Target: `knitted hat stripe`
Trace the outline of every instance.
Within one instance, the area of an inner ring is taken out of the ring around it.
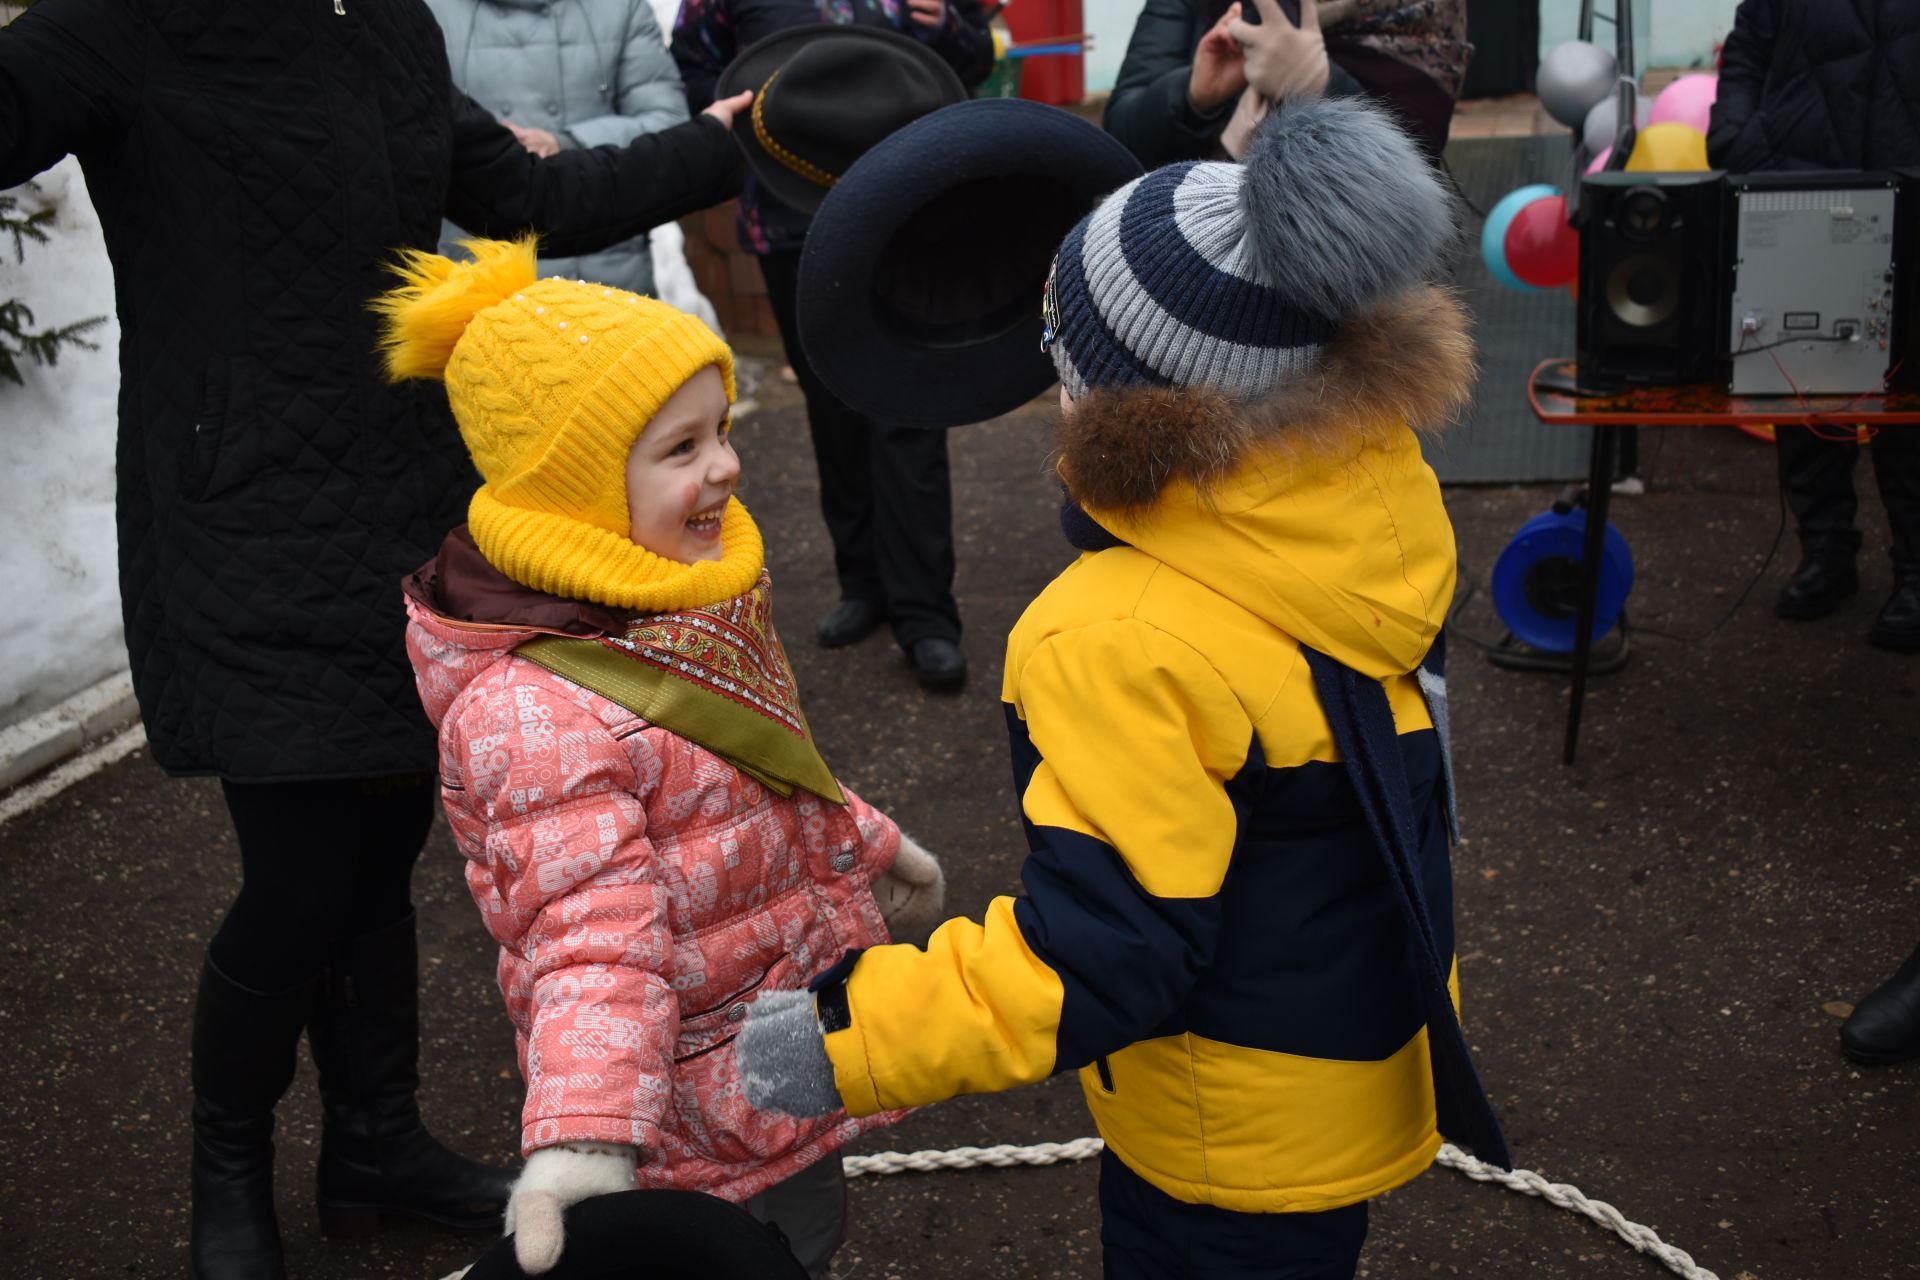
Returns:
[[[1061,320],[1052,351],[1057,369],[1072,396],[1078,397],[1093,387],[1116,385],[1166,385],[1168,380],[1137,360],[1103,323],[1091,300],[1082,260],[1088,223],[1085,218],[1070,231],[1060,250],[1055,281],[1055,301]]]
[[[1084,272],[1092,302],[1106,329],[1141,364],[1176,386],[1202,381],[1231,395],[1256,395],[1313,357],[1319,344],[1279,345],[1272,335],[1261,344],[1238,343],[1218,337],[1216,331],[1200,332],[1164,307],[1133,273],[1125,247],[1125,227],[1114,235],[1115,218],[1103,218],[1112,202],[1094,215],[1085,236]],[[1213,321],[1251,321],[1244,328],[1254,329],[1278,310],[1257,286],[1244,284],[1216,293]],[[1186,252],[1190,248],[1170,219],[1141,226],[1142,256],[1150,260]]]
[[[1192,328],[1209,337],[1248,346],[1322,345],[1331,337],[1332,322],[1296,305],[1278,291],[1232,274],[1202,253],[1183,231],[1177,218],[1175,195],[1184,183],[1239,193],[1240,166],[1196,163],[1159,170],[1144,177],[1124,200],[1111,199],[1094,212],[1090,238],[1098,241],[1116,237],[1138,283],[1156,302]],[[1203,237],[1222,259],[1230,256],[1231,246],[1241,241],[1237,202],[1214,221],[1229,233]]]

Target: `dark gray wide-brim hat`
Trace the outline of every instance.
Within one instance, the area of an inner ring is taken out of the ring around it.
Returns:
[[[855,162],[825,197],[806,237],[798,279],[797,320],[807,360],[837,397],[876,421],[938,429],[982,421],[1014,409],[1052,385],[1056,372],[1040,345],[1042,295],[1053,256],[1068,231],[1110,192],[1142,174],[1142,166],[1126,147],[1094,125],[1058,108],[1018,99],[977,99],[941,109],[890,135]]]
[[[776,1229],[757,1221],[745,1208],[703,1193],[680,1190],[635,1190],[587,1198],[566,1209],[564,1217],[565,1245],[557,1267],[548,1274],[556,1280],[806,1280],[806,1273]],[[514,1254],[515,1242],[511,1235],[495,1244],[467,1273],[468,1280],[525,1280]]]
[[[895,130],[943,107],[967,100],[967,88],[948,64],[921,41],[890,30],[867,26],[815,23],[779,30],[741,51],[723,71],[716,87],[716,99],[755,90],[753,106],[734,117],[734,134],[761,185],[777,199],[806,213],[816,210],[829,189],[865,151]]]

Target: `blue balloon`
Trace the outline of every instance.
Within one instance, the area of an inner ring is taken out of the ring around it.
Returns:
[[[1538,199],[1562,194],[1558,188],[1547,184],[1534,184],[1514,190],[1500,200],[1488,214],[1481,233],[1480,244],[1483,261],[1494,278],[1508,288],[1525,292],[1539,292],[1545,290],[1526,282],[1516,275],[1507,263],[1505,252],[1505,240],[1512,221],[1522,208]]]

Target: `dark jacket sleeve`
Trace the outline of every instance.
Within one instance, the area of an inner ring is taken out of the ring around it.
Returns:
[[[928,45],[942,57],[970,90],[978,87],[991,72],[993,64],[993,43],[985,15],[978,0],[946,0],[943,22],[928,40]],[[907,18],[907,30],[917,33],[920,29]]]
[[[1715,103],[1711,110],[1707,147],[1709,163],[1715,168],[1743,172],[1765,166],[1773,150],[1764,133],[1761,108],[1768,70],[1773,57],[1777,23],[1775,0],[1743,0],[1736,12],[1734,26],[1724,45]]]
[[[71,153],[83,153],[111,141],[133,118],[146,22],[127,0],[43,0],[0,31],[0,189],[19,185]]]
[[[446,213],[453,222],[475,235],[502,239],[530,229],[542,233],[541,253],[562,257],[600,250],[688,213],[725,201],[738,192],[743,171],[740,153],[727,128],[706,116],[634,140],[626,146],[566,150],[544,159],[533,156],[477,103],[455,89],[453,99],[451,178]]]
[[[703,110],[714,101],[718,78],[739,50],[727,0],[683,0],[673,26],[669,44],[671,54],[680,72],[690,110],[696,113]]]
[[[1103,119],[1105,129],[1129,148],[1147,168],[1201,157],[1218,138],[1232,115],[1234,104],[1231,100],[1210,114],[1195,111],[1187,95],[1193,52],[1204,31],[1193,8],[1184,0],[1149,0],[1138,18]]]

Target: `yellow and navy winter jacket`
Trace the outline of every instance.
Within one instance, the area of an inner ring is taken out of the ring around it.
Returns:
[[[1444,754],[1416,673],[1440,629],[1454,589],[1455,546],[1436,480],[1405,422],[1464,389],[1471,358],[1458,312],[1438,293],[1421,297],[1419,325],[1405,317],[1376,319],[1329,352],[1322,383],[1251,414],[1181,392],[1094,393],[1063,424],[1060,471],[1083,510],[1082,555],[1032,602],[1009,639],[1003,695],[1028,843],[1023,895],[993,900],[982,922],[949,920],[924,947],[882,946],[861,955],[844,980],[845,1027],[825,1036],[840,1093],[854,1115],[1020,1085],[1076,1068],[1102,1137],[1127,1166],[1176,1199],[1248,1212],[1315,1211],[1357,1202],[1410,1179],[1430,1163],[1439,1145],[1417,971],[1399,901],[1342,763],[1301,648],[1306,644],[1385,686],[1413,791],[1416,860],[1444,958],[1453,955]],[[1155,472],[1171,456],[1214,460]]]

